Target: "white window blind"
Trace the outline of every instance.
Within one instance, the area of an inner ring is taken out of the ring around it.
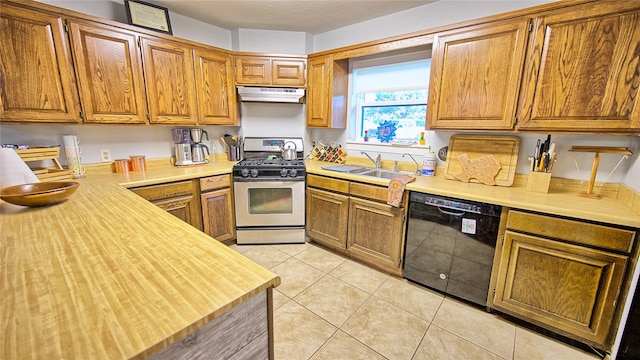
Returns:
[[[384,57],[352,61],[352,69],[354,78],[352,92],[353,94],[372,93],[386,91],[394,91],[409,90],[428,89],[430,76],[431,50],[427,50]]]
[[[376,66],[356,69],[354,76],[357,80],[354,85],[354,93],[356,94],[392,91],[427,89],[429,84],[430,62],[429,58],[424,60],[414,61],[402,63],[402,67],[397,64]]]

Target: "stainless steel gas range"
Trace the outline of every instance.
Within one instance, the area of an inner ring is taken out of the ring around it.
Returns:
[[[234,197],[236,220],[237,244],[244,244],[305,243],[305,179],[304,150],[302,138],[278,138],[246,137],[244,141],[243,149],[244,159],[233,166]],[[283,149],[294,149],[295,159],[284,160]]]

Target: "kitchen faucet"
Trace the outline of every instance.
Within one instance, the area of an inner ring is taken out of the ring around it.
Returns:
[[[405,155],[409,155],[409,157],[413,160],[416,165],[416,173],[415,171],[416,176],[420,176],[421,175],[421,171],[420,171],[418,162],[414,159],[412,155],[408,153],[404,153],[402,156],[404,159]]]
[[[381,154],[378,154],[378,155],[375,160],[365,152],[363,151],[360,153],[363,154],[370,160],[374,163],[376,168],[381,168]]]

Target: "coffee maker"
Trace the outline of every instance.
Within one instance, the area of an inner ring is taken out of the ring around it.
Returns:
[[[210,153],[208,148],[205,144],[201,144],[204,134],[208,141],[208,133],[200,128],[192,128],[190,129],[172,129],[172,133],[174,142],[175,160],[175,166],[186,166],[191,165],[206,164],[210,161],[206,160],[205,152],[208,156]]]
[[[188,129],[172,129],[173,141],[174,141],[175,163],[176,166],[180,166],[189,165],[193,164],[192,160],[191,143],[190,133]]]
[[[209,141],[208,133],[200,128],[191,128],[189,130],[191,139],[193,143],[191,147],[192,157],[192,162],[195,164],[200,164],[209,163],[205,155],[205,149],[207,155],[210,155],[209,149],[206,145],[202,144],[202,137],[204,134]]]

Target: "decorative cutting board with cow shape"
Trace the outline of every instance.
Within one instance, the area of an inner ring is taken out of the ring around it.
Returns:
[[[493,136],[471,135],[453,135],[450,140],[448,149],[444,176],[448,179],[466,182],[474,182],[488,185],[511,186],[514,180],[520,143],[520,138],[516,136]]]

